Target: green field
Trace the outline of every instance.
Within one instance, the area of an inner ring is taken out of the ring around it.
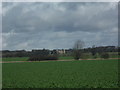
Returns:
[[[84,60],[80,61],[58,61],[40,62],[34,62],[8,63],[3,63],[3,88],[117,88],[118,86],[118,60]]]

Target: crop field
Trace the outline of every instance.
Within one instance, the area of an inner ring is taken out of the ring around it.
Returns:
[[[117,88],[118,86],[118,60],[82,60],[80,61],[57,61],[39,62],[30,62],[12,63],[3,63],[3,83],[3,88]]]

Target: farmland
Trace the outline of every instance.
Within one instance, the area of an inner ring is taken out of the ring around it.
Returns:
[[[114,88],[118,87],[118,60],[83,60],[79,61],[57,61],[39,62],[30,62],[12,63],[3,63],[3,88]]]

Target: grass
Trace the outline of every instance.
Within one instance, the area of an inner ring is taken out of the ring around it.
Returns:
[[[15,63],[3,63],[3,83],[3,88],[117,88],[118,86],[118,60],[85,60],[81,61],[66,61],[68,62],[62,61],[58,61],[40,62],[33,62]]]
[[[66,60],[75,59],[71,56],[63,56],[59,57],[59,60]]]
[[[1,61],[27,61],[29,57],[5,57],[1,59],[3,60]]]

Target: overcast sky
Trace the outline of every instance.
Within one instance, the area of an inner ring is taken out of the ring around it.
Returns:
[[[3,41],[2,42],[2,48],[4,49],[13,50],[26,49],[24,50],[39,49],[45,48],[48,49],[58,49],[63,48],[67,49],[72,48],[76,40],[83,40],[85,43],[85,47],[90,47],[93,45],[99,46],[114,45],[118,45],[118,12],[117,1],[116,3],[110,2],[112,3],[106,2],[101,3],[99,2],[88,2],[84,3],[80,2],[54,2],[56,3],[51,2],[47,3],[48,2],[28,2],[24,3],[16,2],[6,2],[2,3],[2,15],[3,13],[2,21],[3,19],[2,26],[2,37]]]

